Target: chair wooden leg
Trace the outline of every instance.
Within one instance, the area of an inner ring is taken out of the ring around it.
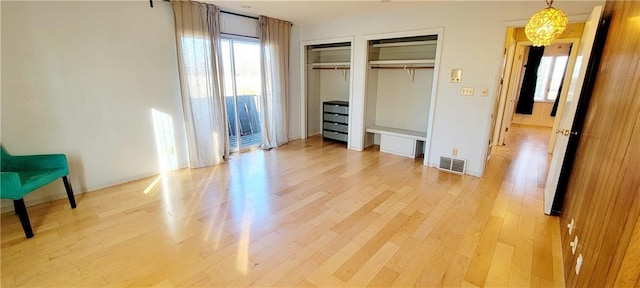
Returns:
[[[31,238],[34,236],[29,219],[23,197],[22,199],[14,200],[14,206],[21,222],[26,238]]]
[[[72,208],[76,208],[76,203],[72,188],[67,176],[63,176],[63,180],[64,184],[68,197],[71,207]]]

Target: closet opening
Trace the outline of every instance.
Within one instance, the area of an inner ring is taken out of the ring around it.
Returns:
[[[430,135],[433,119],[435,99],[435,85],[439,52],[438,46],[440,35],[435,33],[412,36],[370,38],[367,43],[367,65],[365,108],[365,124],[364,147],[379,145],[381,153],[389,153],[412,158],[424,158],[424,164],[428,166],[428,153],[430,145]]]
[[[329,42],[309,44],[304,47],[306,86],[303,108],[305,113],[303,126],[304,130],[303,137],[321,136],[323,140],[347,145],[349,141],[351,117],[350,116],[351,80],[351,56],[352,48],[351,41],[343,41],[337,40]]]

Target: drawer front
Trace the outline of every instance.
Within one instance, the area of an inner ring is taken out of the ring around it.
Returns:
[[[340,141],[347,142],[348,140],[347,134],[337,132],[329,131],[325,131],[327,130],[323,131],[323,137]]]
[[[323,128],[329,130],[340,132],[348,133],[348,125],[336,123],[324,122],[323,124]]]
[[[333,114],[324,113],[323,116],[324,121],[327,121],[336,122],[348,124],[348,116],[345,115]]]
[[[348,114],[348,106],[324,104],[324,112],[327,113],[331,113]]]

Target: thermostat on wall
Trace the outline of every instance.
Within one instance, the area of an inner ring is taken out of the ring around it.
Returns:
[[[462,69],[452,69],[451,71],[451,75],[450,82],[453,83],[460,83],[461,81],[461,79]]]

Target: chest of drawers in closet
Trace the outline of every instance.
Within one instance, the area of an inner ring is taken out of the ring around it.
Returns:
[[[323,138],[344,142],[348,142],[348,130],[349,108],[349,102],[345,101],[327,101],[323,103]]]

